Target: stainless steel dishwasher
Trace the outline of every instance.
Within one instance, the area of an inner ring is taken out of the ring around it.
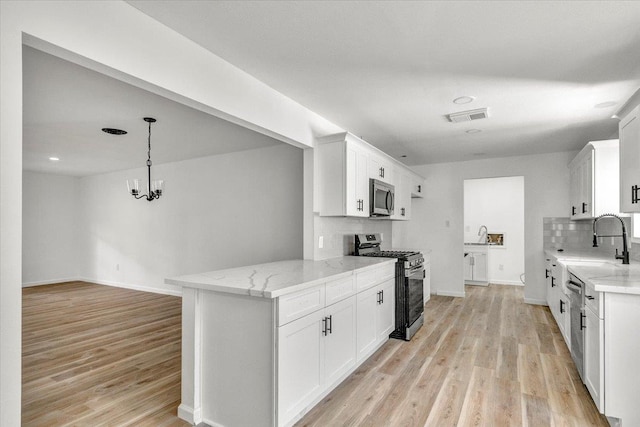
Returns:
[[[570,273],[570,278],[566,285],[567,289],[570,291],[568,296],[570,301],[570,317],[571,355],[580,376],[583,380],[584,362],[584,337],[583,333],[584,325],[584,282],[574,275]]]

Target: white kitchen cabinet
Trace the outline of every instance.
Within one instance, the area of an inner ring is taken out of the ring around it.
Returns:
[[[604,344],[603,334],[604,330],[603,321],[591,308],[585,306],[584,328],[584,382],[591,395],[596,406],[601,413],[604,411],[604,395],[603,391],[604,382],[603,378],[604,372],[603,360]]]
[[[464,268],[464,279],[468,284],[481,285],[488,285],[488,246],[484,245],[465,245]]]
[[[339,216],[370,217],[370,179],[376,179],[395,186],[395,206],[393,219],[405,220],[410,218],[412,197],[422,197],[422,190],[424,179],[399,162],[350,133],[341,133],[317,139],[315,153],[317,161],[314,176],[314,190],[317,195],[315,209],[321,216]]]
[[[329,386],[336,382],[352,368],[356,365],[356,297],[353,296],[345,300],[339,302],[328,307],[325,311],[325,322],[324,329],[326,333],[323,340],[325,346],[324,353],[325,384]]]
[[[336,141],[328,140],[318,145],[319,189],[320,216],[345,216],[368,217],[370,212],[369,199],[368,154],[364,142],[347,133],[346,136]]]
[[[411,217],[411,192],[412,178],[408,173],[398,170],[395,174],[395,194],[394,213],[391,217],[392,220],[409,220]]]
[[[322,326],[325,317],[324,312],[321,310],[280,327],[278,333],[278,409],[281,419],[291,419],[313,401],[321,392],[324,386],[324,366],[325,358],[323,357],[324,343],[322,332]]]
[[[640,106],[637,106],[619,122],[620,152],[620,212],[629,213],[640,213]]]
[[[388,339],[390,333],[394,330],[395,322],[395,279],[388,279],[380,284],[357,294],[357,357],[358,361],[366,359],[380,344]]]
[[[356,297],[352,296],[346,299],[280,327],[278,334],[278,409],[285,419],[291,419],[303,410],[319,396],[325,388],[336,382],[356,364],[355,330],[356,326]]]
[[[571,219],[591,219],[605,213],[618,213],[620,201],[619,196],[619,140],[590,141],[569,164],[570,174],[570,199]]]
[[[568,273],[566,267],[552,257],[548,257],[547,271],[549,271],[549,277],[547,283],[547,301],[548,305],[569,350],[571,346],[570,332],[571,330],[570,324],[571,318],[569,298],[565,294],[563,288],[563,284],[566,279]]]
[[[411,197],[414,198],[423,198],[424,196],[424,179],[414,174],[412,174],[411,180],[412,178]]]
[[[392,163],[387,159],[381,156],[371,153],[368,160],[369,166],[369,178],[379,180],[391,184],[395,186],[396,182],[395,169]]]

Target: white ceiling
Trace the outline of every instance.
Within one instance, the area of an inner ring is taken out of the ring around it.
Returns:
[[[23,168],[29,170],[78,176],[83,176],[146,166],[148,125],[142,118],[150,115],[158,120],[152,126],[152,160],[154,165],[193,158],[245,150],[273,145],[281,143],[271,138],[196,110],[112,78],[26,46],[23,49],[24,98],[23,113]],[[100,131],[104,126],[126,130],[128,134],[121,136],[110,135]],[[49,161],[52,156],[61,158],[58,162]]]
[[[128,1],[132,5],[350,132],[355,133],[393,156],[411,165],[416,164],[572,150],[581,148],[587,141],[611,137],[617,131],[617,121],[610,118],[640,86],[640,2],[590,1],[519,2],[515,1],[413,1],[195,1]],[[452,124],[443,117],[448,113],[483,107],[490,108],[490,118],[480,121]],[[452,100],[465,94],[476,98],[472,104],[456,105]],[[596,109],[594,105],[612,101],[612,106]],[[465,131],[474,128],[483,131],[469,135]]]

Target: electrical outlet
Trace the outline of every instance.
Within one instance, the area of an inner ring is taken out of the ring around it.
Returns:
[[[450,226],[450,221],[448,220],[445,221],[445,225],[448,229]]]
[[[465,229],[466,232],[470,232],[470,226],[466,226]]]
[[[380,241],[382,242],[384,240],[383,235],[383,233],[380,233]]]
[[[499,270],[502,271],[504,270],[504,266],[503,264],[499,264]]]
[[[319,240],[318,245],[319,249],[323,249],[324,245],[324,238],[323,236],[319,236]]]
[[[119,271],[120,270],[119,265],[120,264],[116,264],[116,271]]]

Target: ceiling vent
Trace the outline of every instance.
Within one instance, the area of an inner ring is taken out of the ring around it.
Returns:
[[[465,111],[461,112],[453,113],[446,116],[450,122],[458,123],[461,122],[465,122],[475,120],[484,119],[489,117],[488,110],[487,108],[478,109]]]

